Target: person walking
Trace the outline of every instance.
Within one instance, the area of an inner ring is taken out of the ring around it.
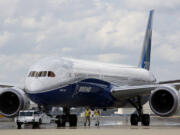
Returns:
[[[85,121],[84,126],[86,126],[87,125],[87,121],[88,122],[88,126],[90,126],[90,119],[91,111],[88,107],[85,112]]]
[[[95,126],[99,126],[100,122],[100,111],[97,109],[95,109],[94,112],[96,123],[95,121]]]

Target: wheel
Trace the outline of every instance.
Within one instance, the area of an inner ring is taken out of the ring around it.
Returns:
[[[20,129],[21,129],[21,125],[23,125],[21,123],[17,122],[17,128]]]
[[[32,125],[32,129],[35,129],[39,127],[39,123],[33,123]]]
[[[70,127],[76,127],[77,125],[77,115],[70,115],[69,122]]]
[[[65,122],[63,122],[59,121],[58,123],[57,121],[57,127],[65,127]]]
[[[137,114],[132,114],[130,119],[131,125],[137,126],[138,125],[139,117]]]
[[[36,128],[36,124],[34,122],[32,125],[32,129],[35,129]]]
[[[143,114],[142,117],[142,125],[145,126],[149,126],[150,124],[150,118],[149,114]]]
[[[74,127],[77,126],[77,115],[70,115],[69,123],[70,127]]]
[[[34,129],[39,128],[40,124],[39,122],[36,122],[32,124],[32,128]]]
[[[65,115],[60,115],[56,116],[56,118],[58,120],[55,121],[57,125],[57,127],[65,127],[66,119]]]

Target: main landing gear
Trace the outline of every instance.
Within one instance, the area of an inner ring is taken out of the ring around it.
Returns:
[[[139,121],[140,122],[142,122],[140,123],[144,126],[149,126],[150,124],[150,118],[149,114],[143,114],[143,107],[141,103],[141,98],[139,95],[137,98],[137,102],[134,102],[130,99],[128,100],[130,103],[132,105],[136,108],[137,114],[132,114],[130,118],[131,125],[137,126]]]
[[[55,121],[57,125],[57,127],[65,127],[67,121],[68,123],[69,121],[69,126],[72,127],[76,127],[77,125],[77,115],[73,114],[70,114],[70,108],[68,108],[64,107],[63,110],[63,115],[57,115],[56,117],[56,121]]]

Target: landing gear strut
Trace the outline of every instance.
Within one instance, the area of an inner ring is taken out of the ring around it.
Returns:
[[[65,127],[67,121],[68,123],[69,121],[69,126],[72,127],[76,127],[77,125],[77,115],[73,114],[70,114],[70,108],[68,108],[64,107],[63,110],[63,115],[57,115],[56,117],[56,121],[55,121],[57,125],[57,127]]]
[[[137,102],[134,102],[130,99],[128,100],[130,103],[132,105],[136,108],[137,114],[132,114],[130,118],[131,125],[137,126],[139,121],[140,122],[142,122],[140,123],[144,126],[149,126],[150,124],[150,118],[149,114],[143,114],[143,107],[141,103],[141,98],[139,95],[137,98]]]

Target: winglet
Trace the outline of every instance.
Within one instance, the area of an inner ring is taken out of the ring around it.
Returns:
[[[146,30],[144,41],[142,50],[140,60],[138,67],[143,68],[149,70],[150,68],[150,61],[151,51],[151,47],[152,31],[152,23],[154,10],[150,10],[149,18],[148,20],[148,24]]]

